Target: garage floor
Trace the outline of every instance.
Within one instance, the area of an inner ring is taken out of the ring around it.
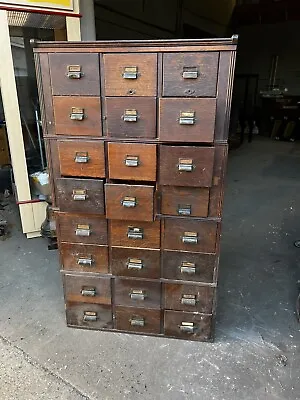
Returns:
[[[300,146],[292,143],[282,143],[259,139],[230,153],[224,216],[216,337],[215,344],[210,344],[71,329],[65,326],[63,296],[56,252],[47,250],[47,242],[43,239],[26,240],[20,231],[15,214],[8,209],[4,214],[14,225],[11,237],[0,243],[0,300],[1,304],[0,323],[0,400],[23,400],[48,399],[75,400],[79,399],[208,400],[254,400],[300,399],[300,335],[294,312],[297,291],[296,281],[300,276],[300,250],[293,246],[293,241],[300,238]]]

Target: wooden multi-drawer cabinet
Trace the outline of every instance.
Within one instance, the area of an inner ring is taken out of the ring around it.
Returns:
[[[227,139],[236,48],[236,37],[230,39],[79,42],[35,42],[34,47],[43,125],[52,187],[53,206],[56,211],[57,229],[66,308],[67,325],[76,327],[138,333],[204,341],[212,340],[216,298],[224,175],[227,158]]]

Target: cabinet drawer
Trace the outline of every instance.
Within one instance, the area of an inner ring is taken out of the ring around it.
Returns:
[[[159,182],[161,185],[180,186],[209,187],[212,185],[213,168],[214,160],[214,147],[174,146],[160,145]]]
[[[207,99],[159,99],[159,137],[161,140],[177,142],[204,142],[211,143],[214,139],[214,133],[216,106],[216,100],[211,98]]]
[[[214,253],[216,249],[217,223],[213,221],[204,221],[172,218],[172,219],[165,219],[165,225],[163,243],[164,249],[209,253]]]
[[[62,268],[65,270],[83,272],[108,273],[108,246],[103,246],[87,245],[77,244],[61,243],[60,248],[62,263]]]
[[[164,251],[162,255],[162,274],[163,278],[169,279],[190,281],[213,282],[215,269],[217,258],[215,254],[204,254],[183,252],[173,251]]]
[[[212,338],[212,316],[195,313],[172,311],[164,311],[164,331],[165,335],[180,338],[192,340],[206,341],[210,341]]]
[[[86,328],[95,329],[112,329],[113,327],[112,311],[111,306],[107,305],[102,305],[89,303],[67,302],[66,305],[66,313],[67,325],[70,326]]]
[[[98,54],[82,53],[54,53],[49,55],[50,73],[51,77],[52,91],[53,95],[79,95],[77,96],[89,95],[100,96],[99,65],[99,61]]]
[[[65,176],[101,178],[105,178],[105,165],[104,144],[103,142],[87,141],[62,141],[58,140],[58,150],[61,175]]]
[[[160,309],[161,301],[161,284],[158,282],[154,282],[143,280],[135,280],[115,278],[115,301],[116,305],[121,305],[135,307],[149,308],[156,309]]]
[[[203,286],[188,284],[173,284],[166,283],[164,286],[164,308],[174,310],[181,311],[200,312],[209,314],[212,313],[213,302],[215,290],[214,288],[207,286]]]
[[[148,250],[129,248],[116,247],[112,247],[111,252],[111,270],[112,274],[120,276],[136,277],[141,278],[148,278],[155,279],[160,278],[160,250]]]
[[[156,249],[160,248],[160,221],[149,222],[139,221],[124,221],[110,220],[110,231],[111,245],[121,247],[153,248]]]
[[[100,214],[104,214],[104,197],[103,180],[66,178],[61,178],[56,180],[57,194],[57,201],[60,211],[74,212]]]
[[[109,136],[124,138],[156,138],[156,98],[130,98],[126,97],[122,98],[111,98],[106,98],[106,135]]]
[[[217,52],[185,52],[181,53],[172,53],[163,55],[163,96],[176,97],[215,97],[216,93],[218,69],[219,53]]]
[[[106,215],[108,219],[146,221],[153,221],[154,195],[154,186],[134,185],[110,184],[105,184]]]
[[[58,213],[57,218],[59,237],[60,240],[64,242],[90,244],[103,245],[107,245],[107,222],[104,218],[94,215],[88,216],[78,215],[76,214]]]
[[[143,54],[134,53],[128,54],[104,54],[104,65],[105,73],[104,77],[105,81],[105,96],[156,96],[157,88],[157,55],[153,53]]]
[[[200,217],[207,217],[208,213],[209,195],[209,188],[189,188],[179,187],[163,186],[160,191],[161,197],[161,213],[166,215]]]
[[[156,144],[122,143],[108,143],[108,153],[109,175],[109,179],[137,180],[142,181],[156,181]]]
[[[116,329],[121,330],[137,332],[158,334],[160,333],[161,319],[161,311],[159,310],[147,309],[143,308],[125,307],[117,306],[115,311],[116,317]]]
[[[78,275],[72,274],[65,274],[63,278],[64,282],[65,297],[67,301],[74,302],[90,303],[99,304],[111,304],[111,280],[110,278],[94,276],[83,276],[83,274]]]

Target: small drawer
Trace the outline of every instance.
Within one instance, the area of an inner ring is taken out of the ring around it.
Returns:
[[[82,96],[86,95],[95,96],[100,96],[99,64],[99,59],[98,54],[84,53],[50,53],[49,56],[50,71],[52,88],[53,95],[75,95]]]
[[[208,217],[209,193],[209,188],[189,188],[179,187],[163,186],[160,191],[161,197],[161,213],[165,215],[169,215],[191,217]]]
[[[179,311],[200,312],[208,314],[212,313],[213,304],[215,289],[211,287],[207,286],[202,286],[190,284],[175,284],[165,283],[164,286],[164,308]]]
[[[159,181],[160,185],[173,186],[210,187],[212,185],[212,181],[214,161],[214,147],[175,146],[162,145],[160,148],[160,160]]]
[[[78,243],[89,244],[104,245],[108,245],[107,238],[107,220],[102,217],[95,215],[88,216],[75,214],[63,213],[57,213],[57,223],[59,238],[61,242]]]
[[[100,98],[92,97],[66,97],[62,96],[60,97],[54,97],[53,101],[55,124],[55,131],[57,135],[88,136],[93,136],[98,137],[102,136],[101,109],[100,102]]]
[[[143,308],[125,307],[117,306],[115,311],[116,319],[116,329],[119,330],[146,333],[159,334],[161,329],[161,311],[159,310],[147,309]]]
[[[149,222],[139,221],[124,221],[110,220],[110,237],[112,246],[125,247],[148,248],[152,248],[156,249],[160,248],[160,221]]]
[[[112,247],[111,252],[111,271],[113,275],[130,277],[147,278],[156,279],[160,278],[160,250],[147,250],[130,248],[116,247]]]
[[[71,302],[89,303],[100,304],[104,304],[111,305],[111,279],[109,278],[96,276],[96,275],[88,277],[82,274],[77,275],[73,274],[66,274],[63,276],[64,284],[64,289],[66,301]]]
[[[62,141],[60,140],[57,142],[58,146],[58,151],[60,166],[60,171],[62,176],[104,178],[105,176],[105,166],[104,143],[97,141]]]
[[[207,341],[211,341],[212,338],[213,320],[211,315],[207,315],[196,313],[181,312],[175,311],[170,311],[166,310],[164,313],[164,334],[171,337],[187,339],[192,340]]]
[[[165,220],[163,244],[164,249],[194,252],[214,253],[216,250],[217,228],[217,222],[211,221],[195,220],[172,218]]]
[[[219,52],[184,52],[182,53],[171,53],[163,55],[163,96],[172,97],[215,97],[216,95],[219,56]]]
[[[60,247],[62,266],[63,269],[69,271],[87,272],[104,273],[108,273],[108,247],[106,246],[85,245],[79,244],[61,243]]]
[[[176,280],[208,282],[214,282],[214,276],[217,258],[215,254],[205,254],[171,251],[164,251],[162,255],[162,274],[163,278]]]
[[[143,181],[156,181],[156,144],[124,143],[108,143],[108,153],[109,175],[110,179],[134,180]]]
[[[157,90],[157,55],[153,53],[144,54],[132,53],[128,53],[124,54],[103,54],[105,74],[104,76],[105,82],[105,96],[156,96]]]
[[[106,135],[111,137],[128,138],[156,138],[156,98],[125,98],[106,98]]]
[[[105,191],[106,213],[107,218],[110,219],[140,221],[153,221],[154,203],[154,186],[134,185],[110,184],[105,184]]]
[[[161,140],[173,142],[195,142],[212,143],[214,139],[215,118],[216,110],[216,99],[166,99],[164,98],[159,100],[159,137]]]
[[[67,302],[66,305],[66,317],[68,326],[77,327],[87,328],[92,329],[113,329],[113,325],[112,312],[111,306],[107,305],[102,305],[89,303]]]
[[[98,214],[104,214],[104,198],[103,181],[91,179],[60,178],[56,180],[57,194],[57,203],[60,211]]]
[[[160,309],[161,299],[161,284],[158,282],[154,282],[143,280],[135,280],[115,278],[115,304],[118,305],[156,309]]]

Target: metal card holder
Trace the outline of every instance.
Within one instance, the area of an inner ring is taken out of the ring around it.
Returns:
[[[184,305],[192,306],[196,306],[197,299],[196,295],[187,294],[183,294],[181,300],[181,304]]]
[[[125,122],[137,122],[138,120],[138,115],[137,110],[133,109],[126,109],[122,117]]]
[[[76,152],[75,154],[74,161],[77,163],[88,163],[88,162],[90,159],[88,153],[89,152]]]
[[[84,74],[81,70],[81,65],[68,65],[67,68],[67,77],[70,79],[79,79],[84,76]]]
[[[187,262],[183,261],[180,266],[180,272],[185,274],[194,275],[196,274],[196,267],[195,263]]]
[[[189,204],[178,204],[177,211],[178,215],[189,216],[191,215],[191,205]]]
[[[141,259],[133,258],[129,258],[126,264],[127,265],[127,269],[132,270],[142,270],[144,266],[143,261]]]
[[[75,201],[83,201],[87,200],[88,196],[87,194],[87,190],[83,189],[74,189],[72,193],[72,199]]]
[[[123,207],[128,208],[133,208],[137,206],[137,199],[134,197],[126,196],[122,199],[121,203]]]
[[[194,125],[196,121],[195,116],[195,111],[180,111],[179,122],[180,125]]]
[[[125,165],[129,167],[138,167],[140,162],[139,163],[139,158],[140,157],[136,156],[127,155],[124,161]]]
[[[82,120],[87,117],[86,116],[84,113],[84,108],[76,107],[72,107],[71,110],[70,119],[76,121],[84,121]]]
[[[145,319],[140,317],[134,316],[129,320],[131,326],[144,327],[145,325]]]
[[[86,288],[82,288],[81,293],[82,296],[93,297],[97,296],[96,295],[96,288],[92,287],[84,287]]]
[[[183,236],[182,237],[182,242],[186,244],[197,244],[198,242],[198,233],[196,232],[184,232]]]
[[[91,232],[90,226],[85,224],[78,224],[75,231],[76,236],[81,236],[86,237],[90,236]]]
[[[144,301],[146,297],[146,293],[142,290],[138,289],[133,289],[129,294],[129,295],[132,300]]]
[[[91,267],[94,262],[93,258],[91,257],[93,256],[87,256],[85,257],[79,257],[77,260],[77,264],[81,266],[86,266]]]
[[[193,322],[185,322],[183,321],[179,327],[179,328],[182,333],[193,334],[195,332],[196,326]]]
[[[128,227],[127,236],[130,239],[143,239],[144,237],[144,233],[142,228],[134,227]]]
[[[126,68],[125,66],[123,72],[122,77],[125,79],[137,79],[138,77],[138,67],[136,66],[127,66]]]
[[[194,170],[195,166],[193,163],[193,159],[182,159],[180,158],[177,166],[179,171],[184,172],[192,172]]]
[[[98,312],[85,311],[84,313],[83,320],[87,322],[93,322],[97,321],[98,318],[97,313]]]
[[[199,74],[198,73],[198,68],[196,67],[183,67],[182,77],[185,79],[197,79]]]

